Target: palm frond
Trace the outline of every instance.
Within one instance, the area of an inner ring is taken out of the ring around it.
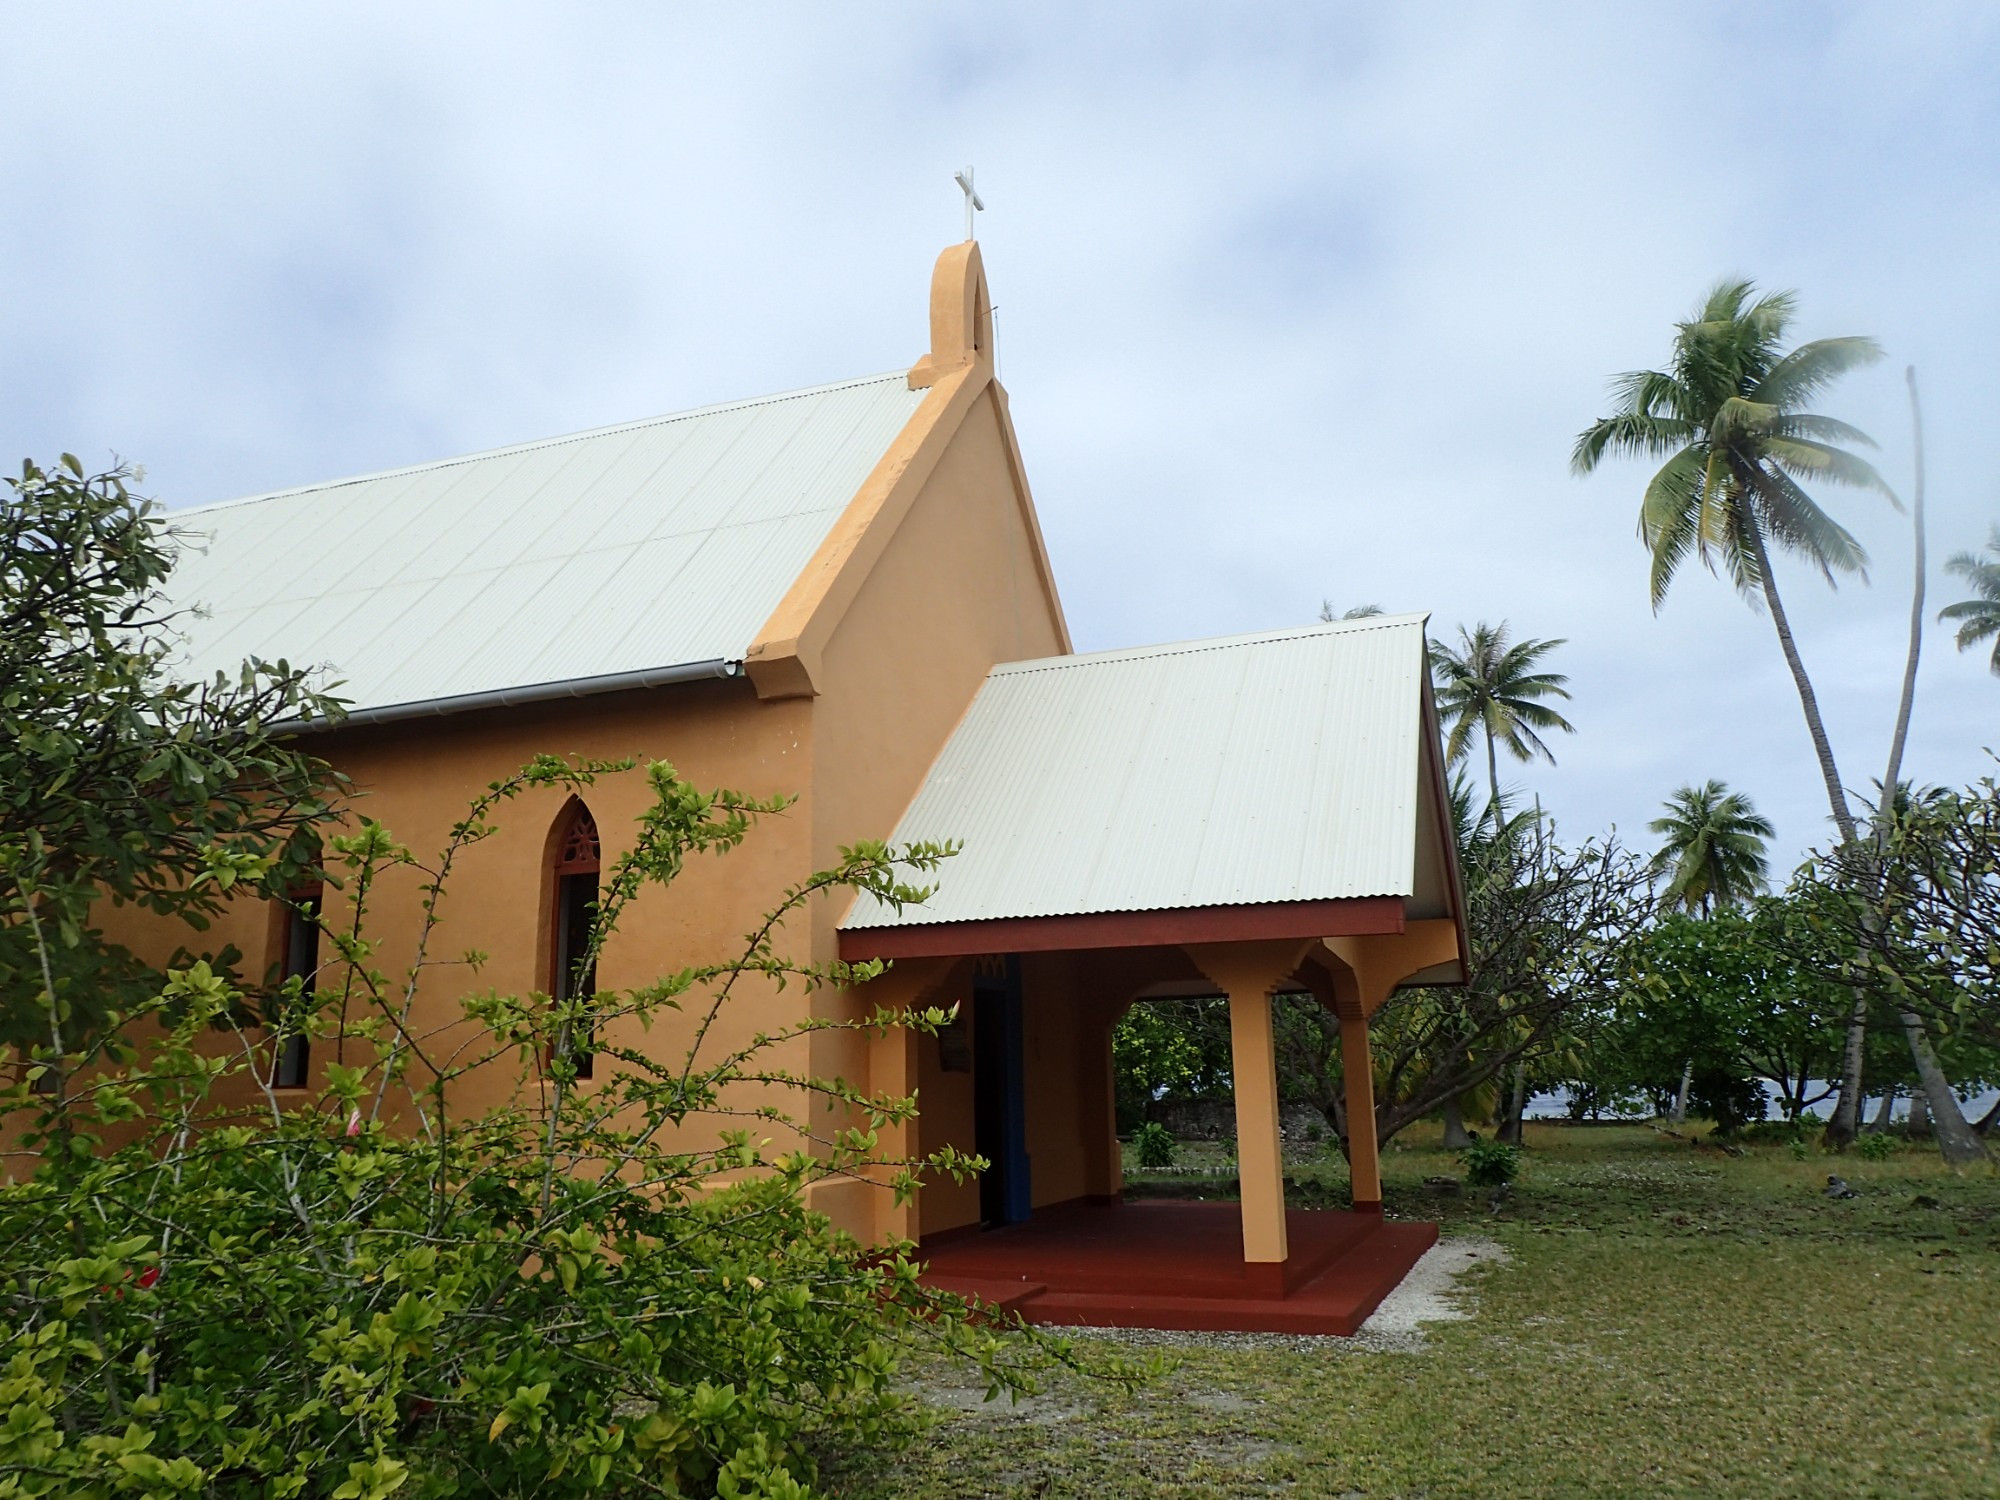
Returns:
[[[1686,518],[1698,508],[1704,472],[1703,454],[1699,448],[1687,447],[1675,454],[1650,480],[1642,500],[1639,525],[1640,538],[1650,547],[1654,545],[1654,538],[1669,528],[1677,518]]]
[[[1524,700],[1515,706],[1514,717],[1521,723],[1539,730],[1559,730],[1569,733],[1575,733],[1574,726],[1557,710],[1544,704]],[[1566,692],[1561,695],[1567,699],[1570,695]]]
[[[1797,409],[1850,371],[1881,361],[1885,353],[1877,340],[1863,335],[1815,340],[1799,346],[1776,362],[1752,392],[1757,400],[1779,407]]]
[[[1779,436],[1807,438],[1829,443],[1848,443],[1874,448],[1880,447],[1868,434],[1844,421],[1814,413],[1785,412],[1773,429]]]
[[[1837,572],[1857,574],[1866,582],[1868,558],[1865,548],[1801,489],[1788,475],[1772,467],[1750,470],[1755,517],[1768,543],[1814,565],[1832,586]]]
[[[1712,566],[1711,551],[1723,545],[1735,532],[1734,491],[1725,450],[1718,446],[1710,446],[1703,478],[1700,502],[1696,517],[1696,544],[1705,562]]]
[[[1690,392],[1669,373],[1649,369],[1623,373],[1609,382],[1617,410],[1627,413],[1687,420],[1698,414],[1690,401]]]
[[[1573,449],[1570,462],[1572,471],[1580,475],[1590,473],[1607,452],[1620,456],[1641,457],[1671,453],[1688,442],[1695,432],[1694,425],[1680,418],[1641,413],[1622,413],[1601,420],[1580,434]]]
[[[1812,439],[1772,435],[1762,444],[1765,455],[1795,476],[1823,480],[1856,488],[1872,489],[1886,496],[1899,511],[1903,508],[1900,499],[1875,468],[1865,460],[1840,448]]]
[[[1954,554],[1945,565],[1946,571],[1964,579],[1976,597],[1949,604],[1940,610],[1938,619],[1961,621],[1954,638],[1957,649],[1963,651],[1990,638],[1996,642],[1988,664],[1994,675],[2000,675],[2000,525],[1995,525],[1990,535],[1987,550],[1995,555],[1989,560],[1964,552]]]
[[[1700,786],[1683,785],[1665,802],[1665,814],[1648,825],[1664,842],[1649,864],[1654,873],[1669,877],[1662,897],[1665,904],[1690,909],[1735,905],[1768,886],[1767,840],[1774,836],[1773,825],[1754,810],[1747,796],[1729,792],[1723,782],[1711,780]]]
[[[1757,540],[1803,556],[1831,580],[1837,572],[1863,572],[1868,558],[1858,542],[1804,493],[1800,480],[1875,490],[1900,505],[1881,473],[1848,448],[1875,446],[1853,425],[1803,409],[1807,399],[1847,372],[1881,358],[1880,345],[1865,337],[1822,338],[1787,352],[1782,344],[1797,308],[1791,291],[1761,293],[1748,278],[1732,277],[1715,282],[1690,318],[1678,324],[1665,370],[1635,370],[1612,381],[1620,410],[1590,426],[1576,441],[1571,468],[1588,473],[1608,454],[1649,455],[1674,450],[1651,478],[1642,501],[1637,531],[1650,553],[1649,591],[1655,611],[1690,555],[1753,597],[1762,581]]]
[[[1699,513],[1699,465],[1695,463],[1697,484],[1687,503],[1669,512],[1664,510],[1656,527],[1647,535],[1655,495],[1654,487],[1649,487],[1646,508],[1642,510],[1641,536],[1650,548],[1649,592],[1652,609],[1657,613],[1680,567],[1697,549],[1697,525]],[[1656,478],[1655,485],[1667,475],[1664,468]]]

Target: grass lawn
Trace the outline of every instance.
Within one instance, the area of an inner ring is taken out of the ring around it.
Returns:
[[[1489,1216],[1484,1195],[1452,1196],[1424,1180],[1457,1172],[1457,1161],[1418,1131],[1391,1144],[1384,1161],[1389,1212],[1500,1242],[1510,1258],[1462,1284],[1472,1320],[1431,1324],[1417,1352],[1365,1352],[1341,1338],[1172,1342],[1170,1371],[1132,1391],[1066,1376],[1021,1405],[988,1404],[943,1366],[911,1372],[943,1417],[917,1448],[827,1476],[837,1493],[860,1500],[985,1496],[1189,1497],[1288,1494],[1335,1497],[1682,1496],[2000,1496],[2000,1177],[1985,1171],[1957,1178],[1912,1146],[1879,1163],[1758,1145],[1735,1157],[1638,1127],[1529,1127],[1528,1155],[1511,1201]],[[1332,1203],[1345,1189],[1339,1158],[1295,1168],[1302,1203]],[[1834,1202],[1819,1191],[1836,1169],[1861,1196]]]

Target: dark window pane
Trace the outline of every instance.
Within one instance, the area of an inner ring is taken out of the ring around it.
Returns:
[[[594,965],[588,962],[592,920],[598,896],[598,874],[594,871],[559,875],[556,906],[557,933],[554,946],[557,959],[555,990],[557,998],[565,1001],[595,993]],[[594,1033],[586,1015],[571,1035],[571,1047],[579,1078],[592,1078]]]
[[[290,1018],[292,1024],[302,1026],[311,1012],[316,972],[319,964],[320,927],[316,921],[321,893],[316,889],[293,897],[287,908],[283,981],[299,980],[301,985],[297,1014]],[[303,1088],[309,1083],[310,1039],[302,1033],[287,1037],[275,1065],[273,1083],[278,1088]]]

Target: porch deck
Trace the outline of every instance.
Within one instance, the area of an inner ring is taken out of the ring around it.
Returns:
[[[1351,1335],[1438,1238],[1434,1223],[1385,1222],[1379,1214],[1291,1209],[1285,1213],[1290,1255],[1282,1268],[1243,1262],[1240,1206],[1234,1203],[1139,1202],[1112,1206],[1064,1206],[1040,1212],[1026,1223],[924,1245],[925,1284],[985,1300],[1040,1324],[1305,1334]]]

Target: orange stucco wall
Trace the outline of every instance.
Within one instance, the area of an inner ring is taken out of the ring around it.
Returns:
[[[743,678],[336,731],[313,745],[355,783],[354,816],[374,818],[428,863],[479,791],[537,754],[670,761],[695,784],[799,799],[724,857],[694,860],[671,890],[643,895],[607,949],[598,976],[607,989],[635,985],[692,963],[726,960],[780,891],[833,861],[839,845],[887,836],[994,662],[1064,652],[1068,644],[1000,391],[979,367],[965,372],[977,391],[936,409],[955,424],[947,435],[906,430],[899,446],[943,440],[942,452],[896,503],[865,524],[881,527],[862,577],[817,626],[824,638],[807,696],[763,696]],[[486,953],[482,968],[438,967],[427,974],[413,1020],[443,1050],[462,1038],[447,1033],[467,992],[545,990],[549,984],[549,838],[568,793],[534,792],[495,811],[496,835],[464,853],[452,875],[431,957]],[[1074,1018],[1055,1003],[1031,1016],[1028,1037],[1036,1094],[1030,1113],[1037,1203],[1082,1195],[1088,1175],[1075,1126],[1054,1123],[1080,1099]],[[752,986],[732,1005],[713,1041],[724,1046],[799,1019],[807,1002],[830,1014],[862,1015],[878,997],[822,991],[819,999]],[[880,1089],[898,1087],[899,1069],[879,1066],[873,1044],[857,1034],[821,1032],[774,1062]],[[398,977],[411,961],[419,928],[416,871],[386,876],[373,902],[379,967]],[[908,1081],[936,1117],[919,1132],[925,1148],[971,1135],[970,1107],[935,1070],[936,1041],[922,1039]],[[647,789],[638,773],[608,779],[583,795],[599,827],[606,866],[628,847]],[[254,974],[274,961],[279,929],[270,902],[244,902],[194,948],[236,943]],[[880,1190],[834,1183],[814,1193],[815,1205],[861,1236],[886,1232]],[[105,914],[111,934],[159,961],[190,935],[123,911]],[[829,900],[795,926],[789,947],[799,958],[832,959],[841,900]],[[453,1107],[470,1112],[501,1101],[520,1085],[515,1065],[487,1068],[458,1087]],[[688,1024],[666,1017],[649,1032],[607,1038],[672,1058],[685,1051]],[[337,921],[343,897],[329,891],[326,911]],[[1109,1121],[1108,1064],[1098,1116]]]
[[[781,889],[809,869],[810,704],[763,701],[740,679],[341,731],[312,746],[353,780],[352,818],[374,818],[427,865],[433,862],[475,796],[540,752],[589,759],[667,760],[698,786],[726,786],[760,797],[801,794],[799,805],[759,826],[740,848],[723,857],[694,860],[670,889],[645,892],[628,912],[599,969],[605,987],[633,986],[692,963],[720,961],[740,951],[740,938]],[[488,956],[479,969],[443,964],[425,972],[412,1017],[441,1057],[467,1034],[448,1030],[466,993],[545,991],[550,980],[548,840],[569,793],[539,788],[494,811],[495,835],[463,852],[453,869],[429,948],[431,959],[450,960],[475,950]],[[381,943],[375,962],[398,985],[415,957],[420,928],[419,871],[388,871],[372,899],[368,931]],[[582,793],[598,824],[606,865],[631,846],[637,816],[650,800],[643,774],[609,775]],[[278,932],[269,902],[242,902],[200,944],[210,950],[234,941],[253,976],[274,962]],[[794,999],[751,989],[717,1028],[715,1043],[725,1045],[793,1015]],[[107,930],[150,958],[162,960],[189,935],[125,910],[105,913]],[[472,1111],[498,1102],[517,1085],[512,1064],[473,1073],[456,1090],[455,1108]],[[685,1033],[670,1025],[643,1036],[633,1022],[606,1038],[673,1057],[685,1048]],[[328,890],[325,910],[334,922],[350,910],[342,892]]]
[[[999,414],[991,390],[979,397],[843,616],[824,651],[812,716],[815,771],[812,810],[812,856],[820,867],[832,863],[840,846],[888,835],[995,662],[1059,653],[1065,648],[1060,616],[1035,567],[1035,539],[1010,477]],[[815,1038],[814,1068],[855,1079],[865,1072],[865,1045],[853,1035],[826,1031]],[[831,958],[843,903],[829,903],[814,915],[815,949]],[[951,878],[948,861],[938,879]]]

